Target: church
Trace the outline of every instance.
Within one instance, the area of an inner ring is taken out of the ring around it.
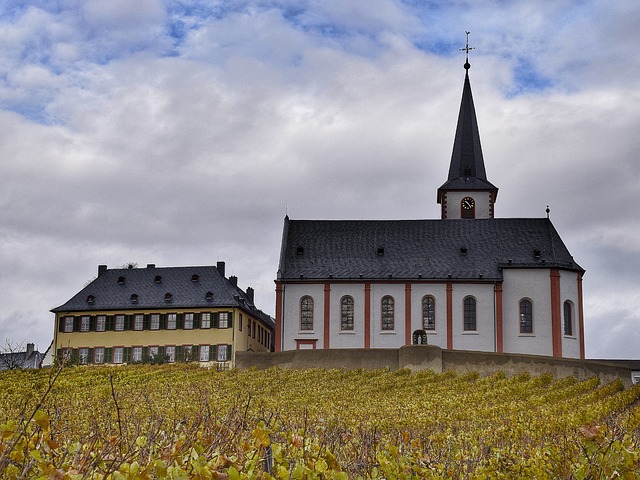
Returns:
[[[276,287],[276,313],[275,350],[360,348],[365,349],[396,348],[413,344],[428,344],[447,349],[541,355],[562,358],[584,358],[582,279],[585,271],[574,260],[546,213],[546,218],[495,218],[494,211],[498,190],[487,178],[469,77],[468,45],[464,84],[448,177],[436,193],[442,218],[429,220],[295,220],[285,217]]]

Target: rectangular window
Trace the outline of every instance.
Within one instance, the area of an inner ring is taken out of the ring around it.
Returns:
[[[241,332],[243,327],[242,326],[243,318],[242,314],[239,314],[239,318],[238,327],[240,332]]]
[[[70,316],[64,318],[64,332],[67,333],[71,333],[73,332],[74,322],[74,317]]]
[[[154,358],[158,356],[158,346],[150,346],[149,349],[149,356],[150,358]]]
[[[200,347],[199,358],[200,362],[205,362],[209,361],[209,349],[210,349],[209,345],[201,345]]]
[[[135,362],[141,362],[142,360],[142,347],[140,346],[136,346],[132,348],[132,361]]]
[[[177,314],[173,313],[167,315],[167,329],[172,330],[176,329],[177,319]]]
[[[80,331],[83,332],[89,332],[90,324],[90,317],[88,316],[82,316],[81,318]]]
[[[88,356],[89,352],[88,348],[80,348],[79,351],[79,358],[80,364],[84,365],[88,363]]]
[[[255,321],[253,321],[252,324],[252,338],[254,338],[255,340],[257,327]]]
[[[113,363],[116,364],[121,364],[123,361],[123,347],[114,347],[113,350]]]
[[[167,361],[170,362],[175,362],[175,346],[166,346],[165,353],[166,353]]]
[[[143,322],[144,316],[141,314],[136,314],[134,317],[134,330],[140,331],[143,330]]]
[[[150,329],[153,330],[159,330],[160,322],[160,314],[153,314],[151,315],[150,324]]]
[[[185,313],[184,316],[184,323],[183,328],[186,329],[193,329],[193,325],[194,315],[193,313]]]
[[[116,315],[115,324],[115,331],[124,331],[125,317],[124,315]],[[114,363],[116,363],[115,360]]]
[[[217,349],[217,361],[220,362],[225,362],[229,360],[227,354],[227,345],[219,345]]]
[[[96,331],[100,332],[104,332],[106,327],[106,316],[104,315],[98,315],[96,318]]]
[[[218,327],[221,328],[228,328],[228,324],[229,314],[228,312],[220,312],[219,315]]]
[[[206,312],[208,313],[201,313],[201,328],[204,329],[209,329],[211,324],[211,313]]]
[[[191,345],[186,345],[184,346],[183,347],[183,355],[184,361],[192,361],[193,359],[192,357],[193,349]]]
[[[96,347],[94,350],[94,363],[99,364],[103,363],[104,361],[104,347]]]

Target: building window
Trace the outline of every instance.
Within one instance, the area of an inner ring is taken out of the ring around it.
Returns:
[[[201,313],[201,320],[200,327],[203,329],[209,329],[211,325],[211,313],[207,312],[208,313]]]
[[[168,362],[175,362],[175,346],[166,346],[165,353],[166,353],[166,357]]]
[[[394,330],[395,326],[394,321],[394,301],[393,297],[389,296],[383,297],[381,302],[382,310],[381,309],[382,330]]]
[[[239,318],[238,327],[239,331],[242,332],[242,326],[243,318],[242,314],[239,314]]]
[[[158,346],[150,346],[149,349],[149,356],[152,360],[153,359],[158,356],[159,350]]]
[[[201,345],[200,347],[199,358],[200,362],[205,362],[209,361],[209,356],[210,346],[208,345]]]
[[[571,302],[565,300],[564,305],[564,335],[569,336],[573,336],[573,319],[572,310],[573,310]]]
[[[189,362],[193,360],[192,356],[193,350],[192,345],[186,345],[182,347],[183,359],[185,361]]]
[[[464,312],[464,318],[463,327],[464,331],[477,331],[476,318],[476,299],[472,297],[466,297],[463,302]]]
[[[79,352],[79,358],[80,364],[84,365],[88,363],[89,349],[87,348],[80,348],[78,352]]]
[[[519,312],[520,334],[529,334],[533,333],[532,303],[529,299],[524,299],[520,301],[519,308]]]
[[[142,347],[138,346],[136,346],[132,348],[132,361],[135,362],[141,362],[142,360]]]
[[[341,330],[346,331],[350,331],[354,330],[354,299],[350,296],[344,296],[341,300]]]
[[[74,322],[74,317],[70,316],[64,318],[64,332],[67,333],[71,333],[73,332]]]
[[[125,316],[123,315],[116,315],[115,326],[115,331],[124,331],[125,320]],[[115,360],[114,363],[116,363]]]
[[[159,330],[160,322],[160,314],[151,314],[150,323],[150,329],[153,330]]]
[[[90,322],[90,317],[88,316],[82,316],[81,318],[80,331],[83,332],[88,332],[90,327],[89,328]]]
[[[228,350],[228,346],[226,345],[219,345],[217,349],[217,361],[220,362],[225,362],[229,360]]]
[[[194,314],[192,313],[185,313],[184,318],[184,323],[183,328],[186,329],[193,329],[193,324]]]
[[[218,324],[218,328],[228,328],[229,314],[228,312],[221,312],[220,314],[219,312]]]
[[[301,300],[300,307],[300,330],[313,330],[313,326],[314,304],[312,297],[308,296],[304,296]],[[255,331],[254,336],[255,338]]]
[[[98,315],[96,318],[96,331],[100,332],[104,332],[106,327],[106,316],[104,315]]]
[[[173,313],[169,313],[171,314],[167,314],[167,329],[170,330],[174,330],[176,329],[177,321],[177,314]]]
[[[144,317],[143,314],[136,314],[134,318],[134,330],[140,331],[143,330],[143,321]]]
[[[424,330],[435,330],[435,298],[432,296],[425,296],[422,300],[422,324]]]
[[[94,363],[99,364],[103,363],[104,361],[104,347],[96,347],[94,350]]]
[[[115,364],[119,364],[123,363],[123,347],[114,347],[113,350],[113,363]]]

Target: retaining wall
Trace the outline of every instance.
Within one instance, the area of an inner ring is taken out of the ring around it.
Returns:
[[[361,349],[297,350],[281,352],[236,352],[235,366],[240,369],[255,368],[261,369],[273,367],[286,368],[323,368],[370,369],[387,368],[391,370],[408,369],[415,371],[430,369],[438,373],[451,370],[463,373],[474,371],[484,376],[500,371],[510,375],[525,372],[535,375],[550,373],[556,378],[571,376],[581,380],[598,375],[604,384],[620,377],[628,388],[632,383],[631,368],[600,361],[556,358],[543,356],[455,350],[444,350],[434,345],[403,346],[398,349]]]

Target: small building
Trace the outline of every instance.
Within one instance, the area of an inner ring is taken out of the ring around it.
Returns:
[[[218,262],[217,266],[171,267],[160,268],[150,263],[146,268],[128,268],[108,269],[106,265],[98,266],[98,277],[65,303],[51,310],[55,315],[54,342],[54,356],[57,361],[63,360],[86,364],[126,364],[130,363],[192,361],[227,369],[234,365],[235,352],[239,350],[272,351],[274,320],[254,305],[254,290],[250,287],[244,291],[237,286],[237,277],[225,278],[225,262]]]
[[[4,370],[23,369],[36,369],[41,368],[46,353],[41,353],[35,349],[35,345],[32,343],[27,343],[26,350],[18,352],[8,351],[0,354],[0,371]]]

